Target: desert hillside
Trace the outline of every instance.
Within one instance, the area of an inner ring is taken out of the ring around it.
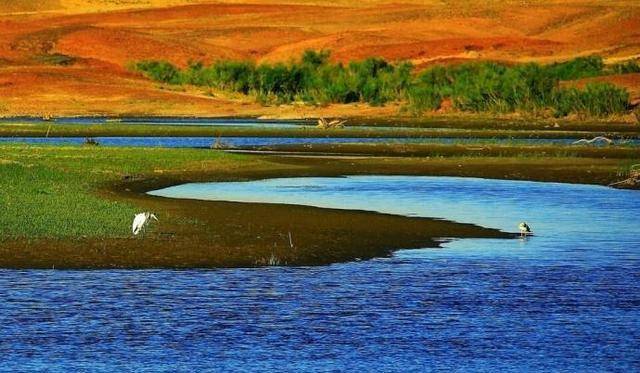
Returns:
[[[219,114],[229,105],[251,105],[221,97],[209,97],[197,92],[165,90],[126,69],[130,62],[145,59],[165,59],[182,66],[194,60],[209,62],[218,59],[249,59],[257,61],[286,61],[296,57],[306,49],[330,49],[334,60],[344,61],[379,55],[390,60],[408,59],[418,66],[464,60],[488,59],[507,61],[556,61],[582,55],[598,54],[612,61],[640,56],[640,4],[636,1],[577,0],[567,1],[470,1],[435,0],[398,2],[381,0],[357,1],[270,0],[249,2],[237,0],[212,2],[192,0],[21,0],[0,3],[0,115],[157,113],[162,114]],[[618,79],[636,95],[640,78]]]

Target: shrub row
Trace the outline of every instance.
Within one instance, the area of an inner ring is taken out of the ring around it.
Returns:
[[[219,61],[207,66],[199,62],[191,63],[183,70],[165,61],[143,61],[135,63],[134,68],[153,80],[171,84],[190,84],[255,95],[259,101],[283,103],[302,101],[315,104],[364,102],[374,105],[382,105],[390,101],[405,101],[414,112],[438,109],[446,98],[459,110],[477,112],[501,112],[553,110],[557,117],[575,113],[603,116],[624,112],[628,107],[629,96],[625,89],[606,83],[590,83],[583,89],[560,87],[560,81],[604,75],[612,73],[624,73],[640,71],[636,61],[607,67],[599,56],[582,57],[566,62],[543,65],[533,63],[509,65],[492,62],[476,62],[447,66],[435,66],[415,75],[413,66],[407,62],[392,63],[379,58],[371,58],[346,64],[329,62],[329,51],[310,51],[305,51],[299,61],[290,63],[258,64],[246,61]]]

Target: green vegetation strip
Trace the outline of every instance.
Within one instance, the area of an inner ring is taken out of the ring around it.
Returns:
[[[368,144],[362,143],[342,143],[340,144],[285,145],[267,146],[243,147],[242,150],[284,152],[289,153],[358,155],[392,157],[501,157],[510,158],[543,157],[582,158],[611,159],[624,159],[631,160],[640,158],[640,152],[636,146],[624,147],[617,146],[607,147],[581,146],[535,145],[508,145],[485,143],[451,144],[427,144],[385,143]]]
[[[590,138],[595,136],[602,135],[617,139],[627,139],[640,138],[640,130],[623,132],[609,131],[566,131],[546,129],[542,130],[474,129],[456,129],[447,128],[437,129],[415,128],[371,129],[353,127],[348,127],[343,129],[325,130],[312,127],[290,128],[255,128],[222,126],[218,127],[208,126],[179,126],[134,124],[110,124],[88,125],[64,124],[32,124],[17,123],[13,124],[0,124],[0,137],[143,137],[147,136],[160,137],[212,137],[212,144],[215,137],[322,137],[335,138],[339,137],[356,138],[448,138],[452,137],[463,138],[494,138],[498,139],[519,138]]]
[[[180,69],[166,61],[139,61],[131,67],[156,81],[171,84],[200,86],[255,95],[258,101],[265,103],[288,103],[296,101],[314,104],[366,102],[372,105],[381,105],[393,101],[406,103],[405,108],[417,114],[438,109],[446,102],[459,111],[504,113],[525,112],[543,116],[563,117],[572,114],[601,117],[624,113],[630,110],[629,95],[626,89],[605,82],[590,82],[582,89],[560,86],[562,81],[619,73],[640,72],[640,65],[635,61],[606,67],[600,56],[580,57],[567,62],[544,65],[533,63],[510,65],[494,62],[473,62],[455,65],[431,67],[415,75],[410,62],[391,63],[381,58],[371,58],[346,64],[329,62],[329,52],[307,50],[298,62],[257,65],[248,61],[219,61],[207,66],[199,62],[190,64],[186,69]]]
[[[457,113],[459,114],[436,115],[421,117],[368,118],[357,118],[348,122],[349,126],[392,127],[425,128],[464,129],[491,130],[515,130],[538,131],[552,131],[565,132],[569,131],[582,132],[623,132],[636,133],[640,132],[640,125],[627,122],[611,121],[600,119],[558,119],[529,117],[525,116],[516,118],[502,117],[491,114],[473,114]]]

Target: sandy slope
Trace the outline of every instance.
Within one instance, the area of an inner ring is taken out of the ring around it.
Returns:
[[[174,92],[163,90],[126,70],[128,62],[144,59],[166,59],[183,66],[190,60],[210,61],[222,58],[249,59],[260,61],[287,61],[309,48],[331,49],[335,60],[380,56],[390,59],[411,59],[418,67],[440,62],[474,59],[494,59],[512,61],[553,61],[596,52],[614,60],[640,55],[640,5],[637,1],[555,0],[522,1],[414,0],[399,2],[388,0],[353,1],[273,0],[248,2],[235,0],[212,3],[196,0],[20,0],[0,3],[0,101],[0,115],[27,113],[117,113],[150,111],[175,114],[241,112],[253,104],[240,105],[222,98],[213,99],[198,92],[192,97],[190,92]],[[71,66],[53,66],[49,55],[62,54],[74,58]],[[637,79],[618,79],[636,92]],[[160,109],[158,102],[171,102]]]

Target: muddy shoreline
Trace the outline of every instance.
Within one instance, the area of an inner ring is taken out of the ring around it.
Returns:
[[[319,265],[389,256],[398,249],[435,248],[448,239],[469,238],[515,238],[515,234],[469,224],[463,224],[436,219],[408,217],[362,211],[340,210],[291,205],[180,200],[146,195],[148,191],[188,182],[252,180],[279,177],[366,175],[384,174],[391,175],[457,176],[597,184],[606,185],[616,178],[613,165],[620,160],[605,160],[561,158],[384,158],[342,159],[265,156],[251,156],[256,160],[269,160],[281,168],[178,172],[158,174],[128,175],[116,182],[106,183],[98,192],[103,198],[131,203],[142,211],[154,211],[160,218],[160,223],[151,229],[145,237],[90,238],[4,241],[0,245],[0,268],[94,269],[115,268],[209,268],[278,265],[300,266]]]
[[[5,241],[0,244],[0,268],[83,269],[127,268],[132,269],[155,268],[195,268],[250,267],[270,265],[289,265],[298,266],[319,265],[389,256],[398,249],[437,248],[441,243],[451,239],[468,238],[514,238],[515,234],[469,224],[463,224],[437,219],[408,217],[363,211],[341,210],[291,205],[180,200],[149,196],[147,191],[186,182],[211,181],[251,180],[275,177],[302,176],[341,176],[344,168],[330,166],[305,169],[293,167],[287,170],[253,171],[218,173],[199,172],[156,176],[134,177],[104,186],[100,193],[105,198],[133,203],[142,210],[154,211],[160,216],[160,222],[144,237],[58,239]]]
[[[592,137],[599,135],[613,137],[638,138],[640,134],[640,126],[632,123],[609,121],[577,121],[571,120],[480,118],[462,116],[417,118],[397,117],[343,117],[347,123],[347,127],[343,129],[324,130],[315,128],[318,119],[311,117],[302,117],[279,120],[247,116],[207,117],[167,117],[163,116],[135,117],[67,117],[49,121],[44,121],[36,117],[16,117],[0,118],[0,136],[5,137],[21,136],[34,137],[135,136],[176,137],[185,136],[208,137],[212,136],[287,137],[450,137],[507,138],[563,138]],[[224,121],[253,120],[265,123],[287,123],[300,125],[300,128],[263,127],[259,128],[228,126],[203,126],[196,123],[183,123],[179,125],[172,125],[170,120],[201,120]],[[67,123],[64,118],[105,118],[105,123]]]

